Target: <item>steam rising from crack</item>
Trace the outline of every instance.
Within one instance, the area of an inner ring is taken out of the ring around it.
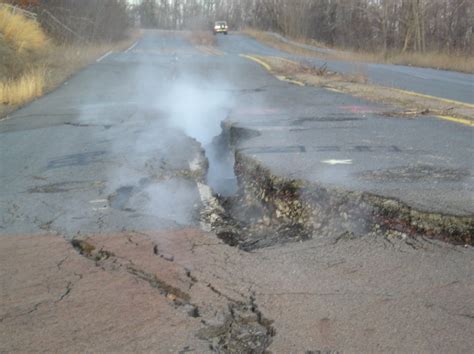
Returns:
[[[186,135],[195,139],[204,147],[209,163],[208,182],[215,191],[221,194],[230,195],[236,191],[236,184],[233,169],[233,157],[228,152],[225,145],[218,138],[222,131],[221,124],[227,117],[235,104],[234,97],[231,96],[228,84],[223,81],[212,80],[200,78],[187,77],[182,77],[172,84],[171,88],[164,98],[160,106],[167,114],[170,125],[182,130]]]
[[[170,228],[193,225],[196,221],[196,210],[201,201],[189,165],[204,148],[210,166],[209,181],[225,181],[233,176],[233,164],[226,159],[221,163],[220,147],[212,143],[222,133],[221,125],[235,105],[235,91],[227,79],[218,76],[218,70],[212,70],[210,62],[186,61],[174,53],[163,52],[159,55],[140,56],[132,70],[124,68],[123,75],[128,85],[126,89],[114,91],[112,96],[103,95],[99,100],[96,93],[100,88],[87,91],[80,105],[74,108],[77,112],[78,130],[94,126],[99,128],[87,130],[95,136],[90,141],[101,141],[101,147],[87,148],[101,150],[107,168],[100,172],[105,182],[100,200],[104,202],[100,205],[94,205],[93,215],[100,213],[101,223],[100,228],[110,222],[118,228],[141,229]],[[95,231],[98,223],[77,219],[76,225],[69,224],[74,230]],[[72,208],[80,211],[91,210],[91,206],[78,200]],[[108,128],[99,129],[103,125]],[[114,64],[120,66],[119,61]]]
[[[183,77],[172,83],[169,91],[163,98],[160,107],[167,113],[170,124],[175,127],[180,129],[187,135],[195,139],[205,146],[211,143],[213,138],[219,135],[221,131],[221,123],[228,115],[233,105],[233,99],[226,90],[220,89],[224,86],[222,83],[209,81],[204,83],[202,79],[194,78],[187,78]]]

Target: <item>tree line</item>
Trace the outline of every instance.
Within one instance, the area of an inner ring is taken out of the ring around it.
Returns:
[[[35,12],[39,21],[47,32],[54,38],[63,42],[77,41],[78,40],[95,42],[100,41],[110,41],[117,40],[125,36],[133,21],[130,4],[127,0],[17,0],[6,0],[11,4]]]
[[[135,11],[139,13],[143,27],[154,27],[172,29],[190,29],[208,26],[215,20],[227,20],[232,28],[239,29],[247,26],[267,31],[273,31],[295,38],[309,38],[333,46],[358,50],[389,50],[421,52],[431,50],[469,53],[473,54],[474,6],[473,0],[140,0]]]
[[[11,3],[32,9],[40,15],[39,19],[54,37],[68,39],[82,38],[88,40],[113,40],[121,38],[138,17],[143,27],[169,29],[209,29],[215,20],[228,20],[231,29],[240,29],[250,27],[266,31],[273,31],[289,37],[312,39],[334,47],[368,51],[385,51],[414,52],[437,51],[456,52],[474,55],[474,1],[470,0],[79,0],[6,0]]]

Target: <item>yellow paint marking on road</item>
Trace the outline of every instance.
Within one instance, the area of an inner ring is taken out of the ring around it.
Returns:
[[[423,98],[435,100],[446,103],[465,107],[474,109],[474,104],[438,97],[411,91],[394,88],[390,88],[400,93]],[[267,70],[270,72],[272,71],[271,65],[256,57],[249,55],[240,54],[240,56],[256,62],[263,66]],[[454,121],[459,123],[468,125],[472,125],[471,121],[464,119],[454,118],[456,117],[443,116],[442,120],[443,119]],[[279,57],[272,57],[289,63],[294,65],[298,65],[298,63],[294,61],[285,58]],[[305,84],[299,81],[293,80],[290,81],[286,80],[282,80],[285,81],[291,82],[300,86],[305,86]],[[337,89],[329,88],[325,88],[331,91],[339,93],[346,93]],[[276,77],[280,79],[282,77]]]
[[[327,90],[338,93],[347,94],[343,91],[335,88],[328,87],[323,87]]]
[[[305,87],[306,85],[306,84],[300,81],[288,78],[289,77],[281,76],[276,76],[277,79],[281,81],[287,82],[298,86]]]
[[[441,119],[449,121],[454,122],[472,127],[474,127],[474,121],[472,120],[465,119],[461,118],[458,118],[450,116],[438,115],[437,117]]]
[[[404,90],[400,89],[392,88],[392,89],[401,93],[409,95],[423,98],[432,99],[451,104],[463,106],[469,108],[474,108],[474,105],[472,104],[467,103],[459,101],[448,99],[443,98],[435,96],[428,95],[411,91]]]
[[[249,55],[240,54],[240,56],[253,61],[261,65],[268,71],[272,74],[275,74],[272,72],[272,68],[269,64],[262,60],[256,57]],[[274,75],[278,80],[286,82],[303,87],[306,86],[303,82],[296,80],[288,78],[285,76]]]
[[[261,65],[267,70],[270,72],[272,71],[272,70],[271,66],[262,60],[256,57],[250,55],[240,54],[241,57],[251,60],[255,62],[256,62]]]

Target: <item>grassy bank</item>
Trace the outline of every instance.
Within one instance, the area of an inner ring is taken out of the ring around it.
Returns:
[[[13,15],[7,8],[0,8],[0,56],[2,60],[0,64],[0,118],[24,104],[39,97],[58,86],[73,74],[110,50],[120,50],[127,47],[139,34],[135,32],[129,39],[114,43],[58,45],[47,37],[38,23],[27,18],[18,13]]]
[[[422,67],[447,70],[469,73],[474,73],[474,58],[467,55],[439,52],[412,53],[410,52],[403,53],[395,51],[386,53],[380,52],[358,52],[341,50],[337,48],[333,48],[330,52],[319,52],[304,48],[290,42],[284,42],[276,37],[268,33],[252,29],[247,29],[243,32],[253,37],[259,41],[277,49],[293,54],[320,57],[327,59],[364,62],[395,64]],[[322,44],[306,39],[292,39],[293,43],[308,44],[318,47],[327,48]]]

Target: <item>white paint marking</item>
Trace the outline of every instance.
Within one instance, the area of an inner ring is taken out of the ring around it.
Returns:
[[[106,210],[109,208],[107,207],[102,207],[100,208],[92,208],[93,211],[101,211]]]
[[[99,63],[100,62],[114,52],[112,51],[110,51],[108,52],[98,59],[95,61]]]
[[[328,160],[324,160],[320,162],[331,165],[348,165],[352,164],[352,160],[341,160],[332,159]]]
[[[130,52],[132,50],[137,46],[138,42],[135,42],[132,46],[128,48],[125,52],[126,53]]]
[[[92,204],[106,203],[109,201],[106,199],[98,199],[96,200],[92,200],[88,202]]]

